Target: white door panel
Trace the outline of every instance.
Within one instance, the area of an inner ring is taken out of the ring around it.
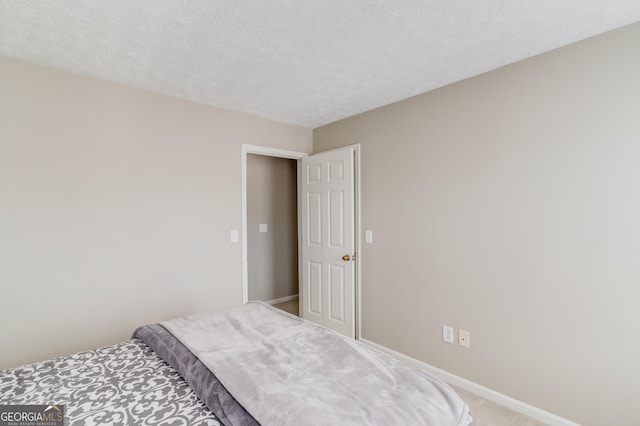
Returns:
[[[330,267],[329,287],[331,310],[329,313],[332,320],[340,322],[345,322],[345,308],[344,304],[345,298],[345,268],[332,265]]]
[[[322,193],[320,192],[307,193],[307,214],[306,218],[307,226],[307,236],[309,245],[321,247],[322,245]]]
[[[351,337],[355,337],[355,267],[354,262],[355,234],[354,161],[354,148],[346,148],[308,156],[301,160],[302,170],[301,194],[302,250],[303,283],[302,288],[302,317],[328,327]]]
[[[309,313],[313,315],[322,316],[322,264],[317,262],[309,261],[308,264],[308,277],[306,290],[303,294],[308,294],[308,299]]]

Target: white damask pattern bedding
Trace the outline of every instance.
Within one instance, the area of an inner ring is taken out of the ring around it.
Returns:
[[[220,425],[213,414],[197,397],[181,376],[146,345],[136,338],[119,344],[8,370],[0,371],[0,405],[27,404],[56,404],[65,406],[65,415],[68,425],[167,425],[177,426],[198,425]]]

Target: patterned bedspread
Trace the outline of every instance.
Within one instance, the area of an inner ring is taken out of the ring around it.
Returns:
[[[174,426],[201,425],[220,425],[212,413],[196,396],[181,376],[146,345],[136,338],[115,345],[58,358],[0,372],[0,405],[21,404],[52,404],[65,405],[66,425],[159,425],[170,424]]]

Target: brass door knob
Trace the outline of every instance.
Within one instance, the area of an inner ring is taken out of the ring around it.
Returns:
[[[348,254],[345,255],[341,258],[345,261],[349,261],[351,260],[351,256]]]

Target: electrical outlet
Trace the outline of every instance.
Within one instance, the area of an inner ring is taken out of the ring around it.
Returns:
[[[458,341],[459,345],[463,347],[470,348],[470,333],[469,331],[460,329],[458,335]]]
[[[453,344],[454,342],[454,330],[453,328],[449,326],[443,325],[443,331],[442,329],[443,337],[443,341],[449,343]]]

